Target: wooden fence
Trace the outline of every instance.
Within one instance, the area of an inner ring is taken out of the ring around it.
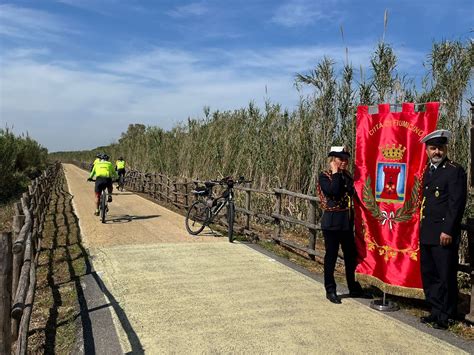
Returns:
[[[0,240],[0,354],[26,354],[29,325],[34,300],[36,281],[36,270],[45,219],[52,193],[52,189],[62,165],[58,162],[51,166],[39,177],[34,180],[20,200],[14,207],[15,213],[13,220],[13,233],[1,233]]]
[[[272,240],[282,245],[306,255],[314,261],[316,256],[323,257],[324,253],[316,248],[317,235],[321,228],[317,222],[321,213],[318,205],[320,201],[318,197],[295,192],[280,188],[269,190],[256,189],[248,186],[241,186],[235,185],[234,189],[245,194],[242,205],[236,205],[237,220],[234,226],[236,232],[252,237],[264,237],[269,234]],[[191,192],[195,187],[203,183],[203,181],[184,178],[172,178],[162,173],[143,173],[135,170],[131,170],[126,173],[125,185],[128,190],[145,194],[150,198],[160,203],[174,207],[184,213],[196,198]],[[474,323],[474,270],[472,266],[474,262],[474,219],[468,219],[467,224],[463,224],[462,228],[468,232],[468,252],[470,264],[460,264],[458,269],[471,275],[471,295],[470,312],[465,318]],[[283,210],[287,210],[283,203],[290,199],[306,202],[306,218],[304,219],[283,214]],[[307,244],[305,245],[293,240],[284,237],[283,225],[300,226],[307,230]],[[257,211],[251,202],[254,195],[264,195],[272,199],[273,211]],[[88,171],[90,164],[73,162]],[[264,221],[267,223],[259,223],[255,221]]]

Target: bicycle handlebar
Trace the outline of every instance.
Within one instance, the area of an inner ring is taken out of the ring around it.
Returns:
[[[96,179],[87,179],[87,182],[96,182]],[[112,182],[117,182],[120,180],[118,179],[112,179]]]
[[[226,185],[233,184],[237,184],[250,183],[253,181],[251,180],[245,180],[245,179],[242,175],[238,180],[234,180],[231,176],[229,176],[219,180],[209,180],[204,183],[207,184],[213,184],[213,186],[217,185],[221,185],[228,184]]]

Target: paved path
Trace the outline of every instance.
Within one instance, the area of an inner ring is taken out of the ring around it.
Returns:
[[[110,222],[104,225],[93,214],[92,184],[86,183],[87,173],[71,165],[65,165],[70,192],[74,195],[75,208],[79,218],[84,241],[90,252],[95,268],[104,281],[104,288],[113,307],[113,315],[123,351],[137,353],[144,351],[151,354],[176,353],[367,353],[445,354],[463,353],[463,350],[351,299],[344,299],[342,305],[334,305],[325,300],[324,285],[243,244],[229,244],[226,238],[210,236],[196,238],[188,235],[184,227],[184,218],[136,195],[127,192],[116,194],[110,208]]]

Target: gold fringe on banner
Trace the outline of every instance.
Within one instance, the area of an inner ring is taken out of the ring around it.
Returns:
[[[369,284],[378,288],[382,291],[388,294],[409,298],[425,299],[425,297],[423,289],[403,287],[404,286],[399,286],[388,284],[375,277],[371,275],[356,273],[356,279],[365,283]]]

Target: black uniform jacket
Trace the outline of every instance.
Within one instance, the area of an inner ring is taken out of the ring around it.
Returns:
[[[436,245],[440,245],[440,234],[443,232],[453,237],[453,243],[459,243],[460,239],[460,226],[464,211],[467,197],[467,180],[465,171],[462,167],[446,158],[439,164],[437,169],[430,176],[429,171],[430,163],[427,167],[423,179],[423,198],[424,198],[421,221],[420,240],[420,244]]]
[[[324,230],[335,230],[348,231],[353,229],[353,224],[352,197],[354,194],[354,184],[353,179],[348,172],[341,172],[333,174],[328,171],[324,171],[319,176],[319,184],[318,189],[321,200],[321,206],[323,210],[323,214],[321,222],[321,228]]]

